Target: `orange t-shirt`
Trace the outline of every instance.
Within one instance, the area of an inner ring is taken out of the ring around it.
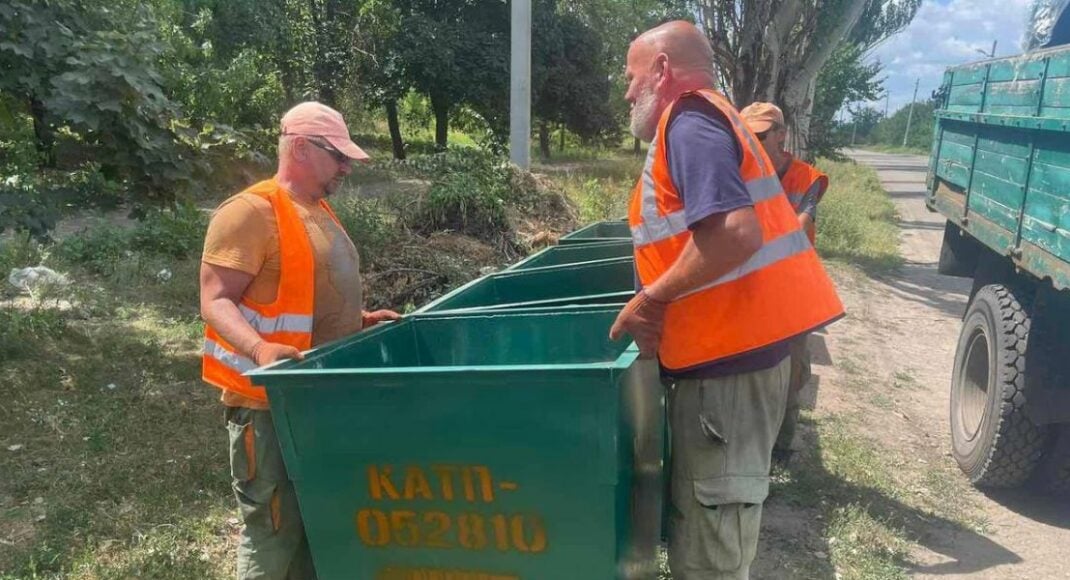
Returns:
[[[291,197],[298,215],[303,222],[310,239],[315,265],[312,345],[318,345],[360,331],[362,326],[363,292],[358,252],[350,238],[319,204],[306,205]],[[214,212],[206,234],[202,262],[241,271],[255,276],[244,294],[246,298],[259,303],[270,303],[276,299],[280,274],[280,263],[277,222],[271,203],[262,197],[251,193],[239,193],[224,201]],[[227,405],[266,409],[267,405],[224,390],[223,401]]]

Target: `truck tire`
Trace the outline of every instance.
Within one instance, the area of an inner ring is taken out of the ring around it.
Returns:
[[[950,418],[953,456],[974,485],[985,487],[1016,487],[1029,478],[1042,454],[1047,441],[1047,429],[1032,422],[1026,415],[1026,357],[1031,321],[1027,294],[1000,284],[992,284],[979,289],[966,312],[957,348],[951,388]]]

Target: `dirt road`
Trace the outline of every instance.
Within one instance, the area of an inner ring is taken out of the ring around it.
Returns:
[[[977,514],[973,519],[953,521],[849,482],[846,493],[875,517],[892,523],[912,543],[905,565],[911,578],[1025,579],[1070,578],[1070,564],[1063,560],[1070,538],[1070,503],[1023,492],[985,495],[966,485],[949,453],[948,403],[951,366],[971,281],[941,276],[936,271],[944,220],[924,207],[926,158],[852,151],[850,157],[875,168],[900,213],[901,251],[907,263],[896,273],[874,277],[832,268],[848,311],[848,318],[812,338],[815,381],[803,392],[804,406],[812,406],[814,418],[846,417],[856,426],[855,433],[870,440],[893,467],[899,482],[915,482],[908,493],[950,498],[965,512]],[[774,495],[767,507],[762,549],[754,575],[763,578],[808,577],[835,577],[836,565],[826,564],[832,532],[807,520],[814,514]],[[819,564],[798,565],[799,552],[817,559]],[[975,526],[963,525],[961,521],[977,521]]]

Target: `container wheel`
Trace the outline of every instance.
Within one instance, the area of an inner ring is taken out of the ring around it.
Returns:
[[[1031,324],[1029,297],[1001,284],[990,284],[978,290],[965,315],[956,352],[951,389],[950,419],[953,455],[960,467],[975,485],[986,487],[1017,487],[1028,479],[1043,454],[1048,434],[1047,427],[1034,424],[1026,415],[1026,355]]]

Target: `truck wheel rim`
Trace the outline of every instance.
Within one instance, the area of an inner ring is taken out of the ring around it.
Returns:
[[[980,429],[987,405],[990,375],[990,367],[989,342],[983,330],[977,329],[970,339],[967,355],[963,369],[963,376],[960,387],[962,398],[960,413],[962,427],[969,440],[973,440]]]

